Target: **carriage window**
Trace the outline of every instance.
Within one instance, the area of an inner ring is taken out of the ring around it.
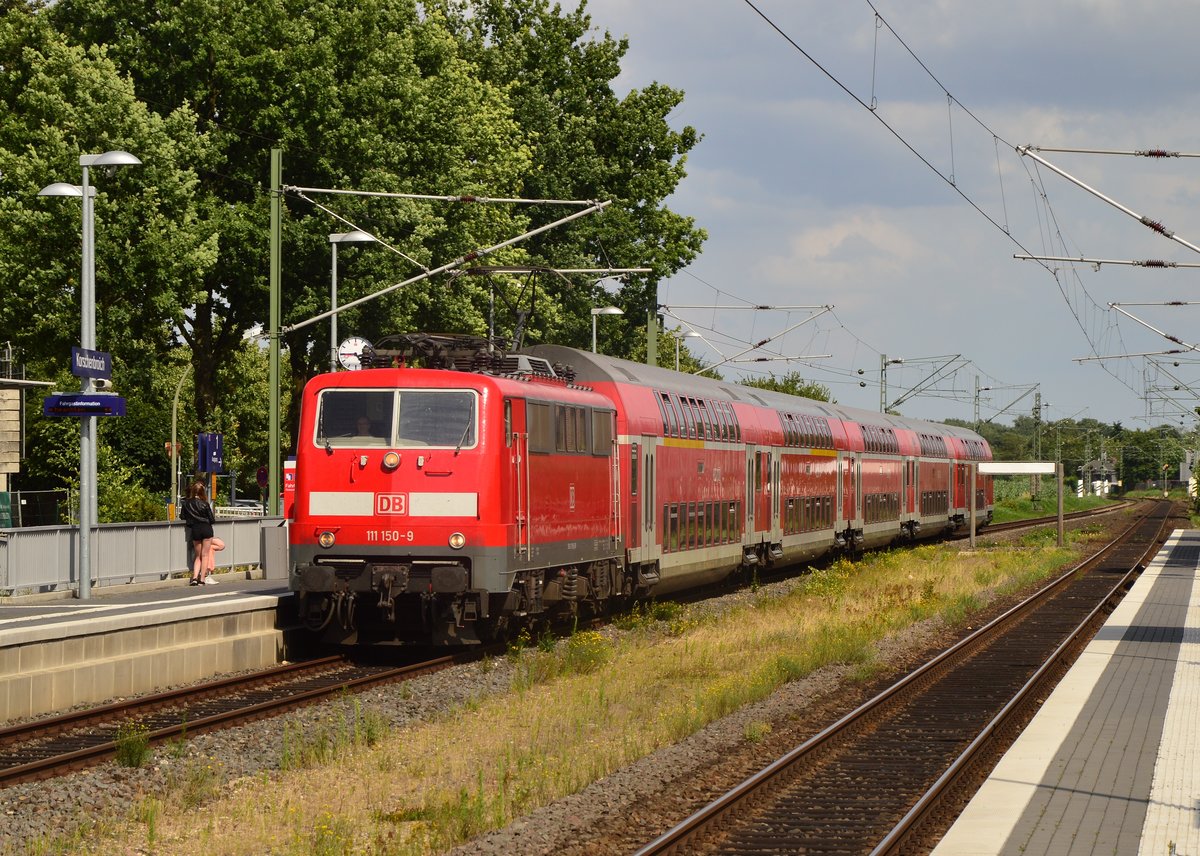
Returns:
[[[674,415],[674,424],[676,431],[676,436],[681,437],[686,437],[687,433],[686,420],[681,400],[678,397],[671,395],[666,403],[668,407]]]
[[[314,442],[320,446],[342,447],[387,446],[391,444],[395,391],[391,389],[383,390],[359,390],[329,389],[321,392]]]
[[[663,426],[664,436],[672,436],[676,435],[678,431],[676,419],[667,393],[658,392],[658,404],[663,421]]]
[[[715,412],[719,425],[719,435],[720,439],[725,440],[731,439],[729,426],[724,406],[724,402],[718,401],[713,402]]]
[[[531,452],[554,452],[554,434],[551,413],[551,407],[548,403],[529,402],[527,406],[527,417],[529,436],[529,447]]]
[[[691,425],[689,431],[690,438],[704,439],[704,428],[702,420],[702,416],[698,404],[695,399],[686,398],[686,406],[691,414]]]
[[[557,426],[555,448],[558,452],[575,453],[589,451],[587,431],[588,420],[586,408],[569,405],[555,405],[556,422]]]
[[[555,406],[556,434],[556,442],[555,449],[559,452],[563,452],[567,451],[569,439],[568,438],[568,429],[571,435],[570,440],[573,440],[574,428],[574,422],[568,420],[568,415],[567,408],[562,406]]]
[[[613,425],[613,411],[592,411],[592,454],[600,456],[611,456]]]
[[[696,402],[702,414],[702,421],[705,428],[706,438],[710,440],[716,439],[716,431],[715,420],[713,417],[709,403],[706,399],[701,399]]]
[[[585,408],[574,408],[574,417],[576,424],[576,443],[573,450],[580,452],[587,452],[589,448],[588,436],[589,422],[588,413],[590,412]]]

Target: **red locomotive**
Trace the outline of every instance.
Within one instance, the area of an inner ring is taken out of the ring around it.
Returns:
[[[364,370],[318,375],[304,389],[297,446],[296,491],[291,528],[291,588],[299,593],[302,618],[329,641],[466,643],[496,637],[526,622],[587,609],[601,611],[614,599],[667,594],[753,570],[801,562],[835,550],[855,550],[926,537],[964,525],[969,511],[969,462],[992,459],[987,442],[969,430],[843,407],[556,346],[536,346],[505,354],[479,338],[413,334],[391,339],[364,353]],[[992,481],[979,477],[974,506],[981,524],[992,519]]]

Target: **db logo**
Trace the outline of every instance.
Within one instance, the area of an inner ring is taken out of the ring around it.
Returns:
[[[394,514],[401,515],[406,514],[406,494],[376,494],[375,509],[375,514]]]

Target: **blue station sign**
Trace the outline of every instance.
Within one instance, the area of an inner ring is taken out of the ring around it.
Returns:
[[[205,432],[197,435],[197,468],[199,472],[214,473],[223,473],[223,435],[219,433]]]
[[[78,347],[72,347],[71,371],[74,376],[107,379],[111,379],[112,361],[110,353],[90,350]]]
[[[95,393],[71,393],[67,394],[51,394],[44,399],[43,412],[45,416],[54,417],[120,416],[126,415],[126,402],[124,398],[115,394]]]

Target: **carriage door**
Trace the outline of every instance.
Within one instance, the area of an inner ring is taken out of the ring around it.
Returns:
[[[746,494],[745,511],[744,542],[748,542],[752,537],[755,530],[754,522],[755,518],[755,507],[757,498],[756,483],[755,477],[758,454],[755,446],[748,444],[746,448]]]
[[[754,464],[755,492],[755,507],[754,512],[756,524],[755,531],[769,533],[774,525],[774,506],[772,451],[756,451]]]
[[[651,560],[656,558],[655,546],[657,542],[655,535],[656,507],[655,446],[653,437],[643,435],[642,450],[642,503],[643,509],[640,542],[643,548],[642,553],[643,560]]]
[[[845,490],[841,474],[845,459],[839,456],[836,460],[834,472],[835,492],[834,520],[828,522],[833,524],[838,532],[844,529],[846,521],[844,498]]]
[[[782,540],[781,507],[781,450],[775,447],[770,454],[771,478],[771,497],[772,519],[770,538],[772,542],[778,542]]]
[[[630,517],[627,528],[628,534],[627,547],[636,554],[637,549],[641,543],[640,536],[642,531],[643,507],[643,496],[640,486],[642,468],[640,456],[641,446],[638,442],[630,442],[629,468],[630,502],[629,501]]]
[[[510,540],[513,546],[514,555],[528,559],[530,555],[530,527],[529,512],[530,498],[529,449],[526,416],[526,402],[521,399],[504,398],[505,443],[510,459],[509,474],[512,481],[508,492],[512,510],[512,524],[513,534]]]
[[[842,504],[841,511],[846,528],[850,528],[854,525],[857,509],[854,475],[857,457],[852,451],[842,461],[842,471],[839,486]]]
[[[861,528],[864,524],[863,516],[865,503],[862,492],[862,455],[856,455],[854,465],[853,475],[854,493],[854,510],[855,528]]]

